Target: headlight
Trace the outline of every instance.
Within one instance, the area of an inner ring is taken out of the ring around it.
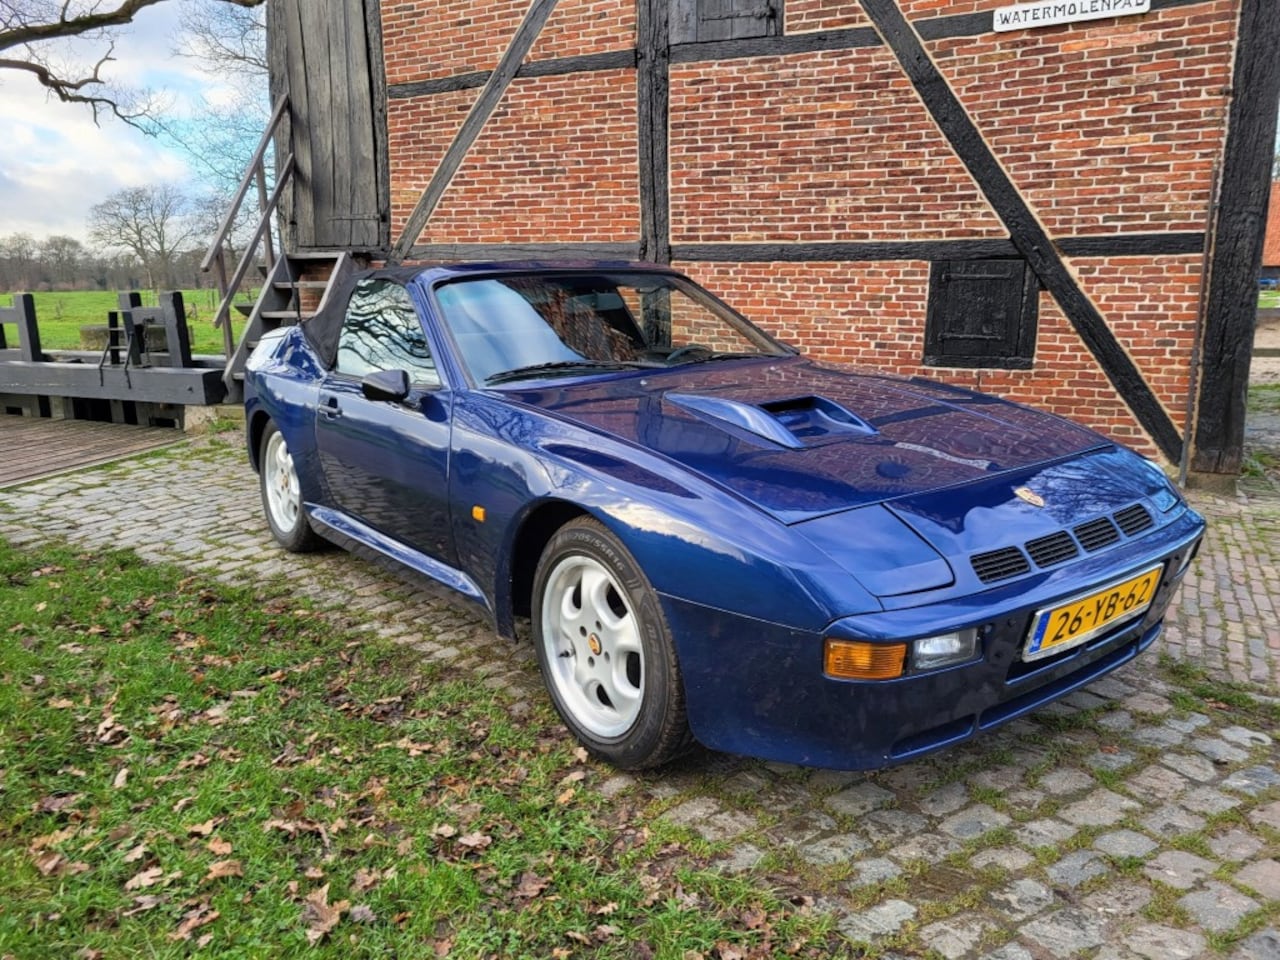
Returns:
[[[1178,505],[1182,498],[1173,486],[1164,470],[1156,462],[1144,458],[1144,463],[1159,485],[1159,489],[1151,498],[1161,512],[1168,512]]]
[[[975,656],[977,645],[976,630],[972,628],[919,639],[912,643],[911,662],[913,670],[930,670],[970,660]]]

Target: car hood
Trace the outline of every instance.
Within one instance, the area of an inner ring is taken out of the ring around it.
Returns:
[[[830,368],[798,357],[769,361],[707,363],[647,374],[507,391],[505,395],[582,426],[646,448],[727,489],[787,525],[860,506],[978,481],[1111,444],[1099,435],[1060,418],[985,395],[930,381]]]

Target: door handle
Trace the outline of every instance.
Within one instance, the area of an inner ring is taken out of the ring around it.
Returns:
[[[322,399],[322,405],[321,410],[322,414],[325,418],[330,420],[339,418],[342,413],[339,403],[338,397],[333,395],[328,395]]]

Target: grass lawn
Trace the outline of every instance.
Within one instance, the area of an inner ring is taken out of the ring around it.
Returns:
[[[287,598],[210,586],[176,568],[143,564],[132,553],[13,549],[0,540],[0,778],[0,956],[35,957],[437,957],[745,958],[838,955],[841,943],[805,898],[782,900],[761,886],[708,869],[708,844],[662,822],[624,794],[611,800],[587,786],[612,774],[577,750],[545,703],[514,706],[506,696],[426,661],[409,648],[350,632],[333,615],[311,612]]]
[[[1259,308],[1275,308],[1280,307],[1280,290],[1269,290],[1259,292],[1259,300],[1258,304]]]
[[[37,319],[43,349],[81,349],[79,327],[86,325],[106,325],[108,312],[118,309],[118,294],[113,291],[75,291],[71,292],[38,292],[34,294]],[[212,319],[219,303],[216,290],[183,290],[193,353],[223,354],[222,331],[213,327]],[[151,291],[141,291],[144,306],[156,306],[157,295]],[[12,305],[12,294],[0,293],[0,306]],[[238,336],[240,317],[233,314],[233,330]],[[14,327],[7,327],[6,336],[12,340],[15,334]]]

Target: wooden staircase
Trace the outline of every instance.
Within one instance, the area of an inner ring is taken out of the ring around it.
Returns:
[[[230,403],[243,400],[243,381],[245,365],[251,353],[266,332],[308,320],[326,304],[332,290],[339,280],[354,270],[354,261],[347,252],[284,253],[276,258],[251,311],[239,340],[228,358],[223,377]]]
[[[344,252],[284,252],[272,225],[284,190],[292,179],[296,164],[292,152],[275,165],[274,185],[268,183],[266,156],[277,129],[290,110],[288,96],[278,98],[273,113],[200,269],[214,272],[222,298],[213,322],[222,329],[226,362],[222,377],[227,391],[227,402],[242,402],[245,363],[264,333],[279,327],[307,321],[323,306],[335,282],[355,268],[351,255]],[[233,336],[231,321],[234,299],[254,267],[265,278],[257,299],[247,315],[247,322],[238,340]],[[258,202],[258,216],[244,250],[237,256],[229,255],[229,244],[247,197],[254,186]]]

